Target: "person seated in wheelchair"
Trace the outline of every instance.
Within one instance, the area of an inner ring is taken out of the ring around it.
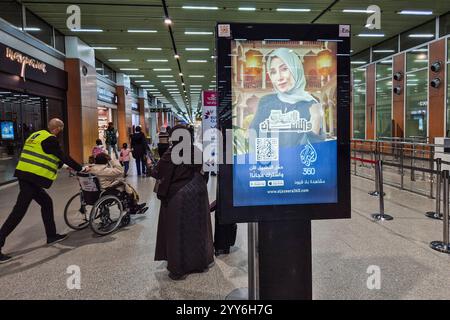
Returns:
[[[114,188],[121,192],[125,192],[129,198],[130,214],[140,214],[145,212],[148,208],[145,203],[138,204],[139,196],[136,190],[129,184],[123,180],[124,172],[123,168],[118,160],[112,160],[106,153],[100,153],[95,157],[94,164],[90,166],[89,173],[94,174],[98,179],[102,189]]]

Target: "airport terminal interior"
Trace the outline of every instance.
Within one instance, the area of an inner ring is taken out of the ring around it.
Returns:
[[[0,300],[93,300],[223,300],[227,299],[400,300],[450,300],[449,174],[450,166],[450,1],[328,0],[291,1],[191,0],[22,0],[0,0]],[[42,189],[51,197],[57,236],[47,226]],[[12,213],[20,211],[29,197],[34,197],[23,216],[10,230]],[[59,143],[62,158],[49,151],[42,135]],[[188,135],[177,141],[177,131]],[[202,154],[198,163],[194,160],[197,150]],[[68,157],[81,166],[77,170]]]

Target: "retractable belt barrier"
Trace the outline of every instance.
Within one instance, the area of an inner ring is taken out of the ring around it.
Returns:
[[[384,207],[384,198],[385,194],[383,188],[383,160],[367,160],[355,157],[351,157],[352,160],[361,161],[363,162],[375,164],[375,170],[376,176],[375,181],[376,191],[368,194],[379,196],[379,212],[371,215],[374,220],[380,221],[388,221],[393,220],[392,216],[385,214]]]
[[[444,253],[450,254],[450,249],[449,226],[449,171],[447,170],[442,171],[443,195],[443,207],[444,205],[443,212],[443,241],[434,241],[430,243],[430,247],[435,250]]]

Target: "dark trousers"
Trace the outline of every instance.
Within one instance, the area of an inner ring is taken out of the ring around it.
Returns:
[[[124,173],[126,176],[129,170],[129,161],[125,161],[123,162],[124,168]]]
[[[44,189],[27,181],[19,179],[20,191],[15,206],[0,230],[0,248],[3,247],[6,239],[22,220],[26,213],[32,200],[35,200],[41,207],[41,213],[44,224],[47,237],[52,237],[56,235],[56,228],[54,220],[53,203],[51,198]]]
[[[136,161],[137,173],[139,175],[141,175],[141,164],[142,166],[142,174],[145,175],[146,173],[146,164],[145,157],[143,154],[142,156],[136,157]]]

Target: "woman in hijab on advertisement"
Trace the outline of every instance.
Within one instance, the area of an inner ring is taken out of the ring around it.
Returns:
[[[267,70],[274,89],[275,93],[264,96],[260,101],[254,118],[250,126],[250,128],[256,131],[258,137],[266,133],[266,137],[270,136],[274,132],[278,133],[280,147],[287,146],[318,142],[324,140],[326,136],[323,131],[322,126],[324,113],[321,104],[312,95],[305,91],[306,83],[303,66],[298,55],[288,48],[280,48],[273,51],[267,58]]]
[[[282,47],[269,52],[266,57],[266,70],[273,87],[273,91],[261,97],[256,111],[247,132],[248,152],[235,154],[237,163],[246,163],[234,166],[233,170],[234,200],[234,206],[321,203],[332,203],[336,201],[337,165],[337,140],[330,134],[327,139],[327,129],[324,125],[325,115],[322,103],[306,90],[307,86],[315,89],[321,98],[325,89],[331,89],[336,83],[336,77],[332,74],[319,80],[310,77],[308,84],[301,58],[293,49]],[[311,53],[308,58],[308,70],[316,72],[318,57]],[[299,50],[307,54],[310,49],[304,47]]]

